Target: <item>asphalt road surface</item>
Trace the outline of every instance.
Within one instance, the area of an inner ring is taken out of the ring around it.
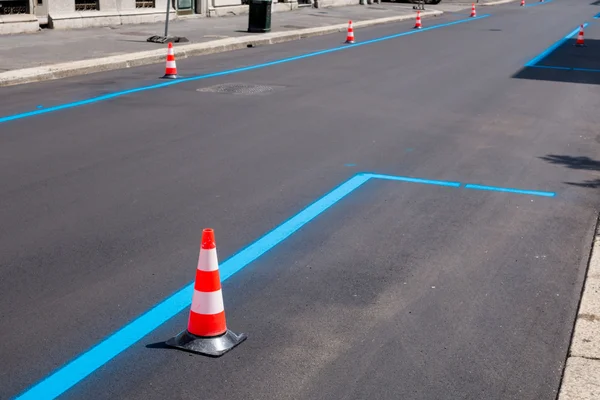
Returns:
[[[344,33],[177,62],[182,79],[174,85],[127,93],[114,93],[161,83],[162,65],[0,89],[0,322],[0,398],[112,399],[554,399],[559,387],[599,206],[600,91],[600,22],[594,19],[600,8],[589,1],[557,0],[520,9],[518,3],[477,9],[480,19],[468,19],[468,10],[423,21],[426,29],[411,34],[413,22],[356,30],[357,46],[317,54],[313,52],[343,46]],[[214,227],[220,261],[243,254],[229,263],[223,287],[228,327],[249,339],[221,358],[208,358],[166,348],[162,343],[186,327],[190,299],[146,313],[194,280],[201,230]],[[574,37],[552,46],[586,21],[586,48],[574,48]],[[247,246],[258,240],[266,246],[258,253]],[[263,236],[278,227],[278,238]]]

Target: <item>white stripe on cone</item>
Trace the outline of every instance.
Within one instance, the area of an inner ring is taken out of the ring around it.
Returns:
[[[216,249],[211,249],[207,250],[203,249],[200,252],[199,258],[198,265],[197,269],[203,271],[214,271],[218,270],[218,261],[217,254]]]
[[[218,314],[224,311],[224,307],[221,288],[219,290],[212,292],[202,292],[195,290],[194,293],[191,308],[192,312],[205,315],[209,315]]]
[[[166,68],[176,68],[176,64],[175,61],[167,61],[166,64]]]

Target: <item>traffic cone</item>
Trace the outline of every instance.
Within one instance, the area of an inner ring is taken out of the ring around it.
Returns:
[[[421,29],[422,27],[420,12],[421,11],[417,11],[416,22],[414,29]]]
[[[353,27],[351,19],[348,23],[347,34],[347,38],[345,43],[350,44],[355,44],[354,35]]]
[[[520,6],[522,7],[525,6],[525,0],[521,0]]]
[[[171,42],[169,42],[166,63],[166,69],[165,74],[162,79],[176,79],[177,77],[177,70],[174,52],[173,45]]]
[[[476,17],[476,12],[475,5],[473,2],[472,5],[470,17]]]
[[[236,334],[227,329],[220,279],[214,233],[213,229],[203,229],[201,246],[194,287],[194,292],[189,316],[187,329],[167,341],[166,345],[190,352],[216,357],[221,356],[241,343],[248,337],[244,334]]]
[[[584,46],[584,26],[582,25],[581,24],[580,29],[576,40],[576,44],[575,45],[580,47],[583,46]]]

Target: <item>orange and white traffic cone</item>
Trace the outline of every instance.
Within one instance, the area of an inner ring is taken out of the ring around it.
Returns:
[[[422,27],[420,12],[421,11],[417,11],[416,22],[414,29],[421,29]]]
[[[194,292],[189,316],[187,329],[167,341],[166,345],[194,353],[217,357],[222,355],[241,343],[248,337],[244,334],[236,334],[227,329],[218,263],[214,233],[213,229],[203,229],[201,246],[194,287]]]
[[[173,44],[169,41],[166,63],[166,67],[165,74],[162,79],[176,79],[177,77],[177,70],[174,52]]]
[[[344,43],[351,44],[355,44],[354,35],[353,27],[351,19],[348,23],[347,34],[346,42]]]
[[[476,17],[476,10],[475,5],[473,2],[472,5],[470,17]]]
[[[576,44],[575,45],[580,47],[584,46],[584,26],[582,25],[581,24],[580,29],[576,40]]]
[[[525,0],[521,0],[520,6],[523,7],[525,6]]]

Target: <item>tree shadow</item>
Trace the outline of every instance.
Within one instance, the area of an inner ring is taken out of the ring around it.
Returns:
[[[564,165],[571,169],[585,170],[600,171],[600,161],[594,160],[588,157],[580,156],[582,157],[575,157],[564,155],[550,155],[544,156],[539,158],[550,163],[555,164]]]
[[[552,164],[565,166],[570,169],[590,171],[600,171],[600,161],[583,156],[576,157],[564,155],[555,155],[551,154],[539,158]],[[564,182],[565,184],[584,188],[594,188],[592,189],[600,188],[600,178],[589,180],[581,182]]]
[[[581,187],[586,188],[600,188],[600,179],[596,179],[594,180],[590,180],[578,183],[576,182],[564,182],[567,184],[573,186]]]

